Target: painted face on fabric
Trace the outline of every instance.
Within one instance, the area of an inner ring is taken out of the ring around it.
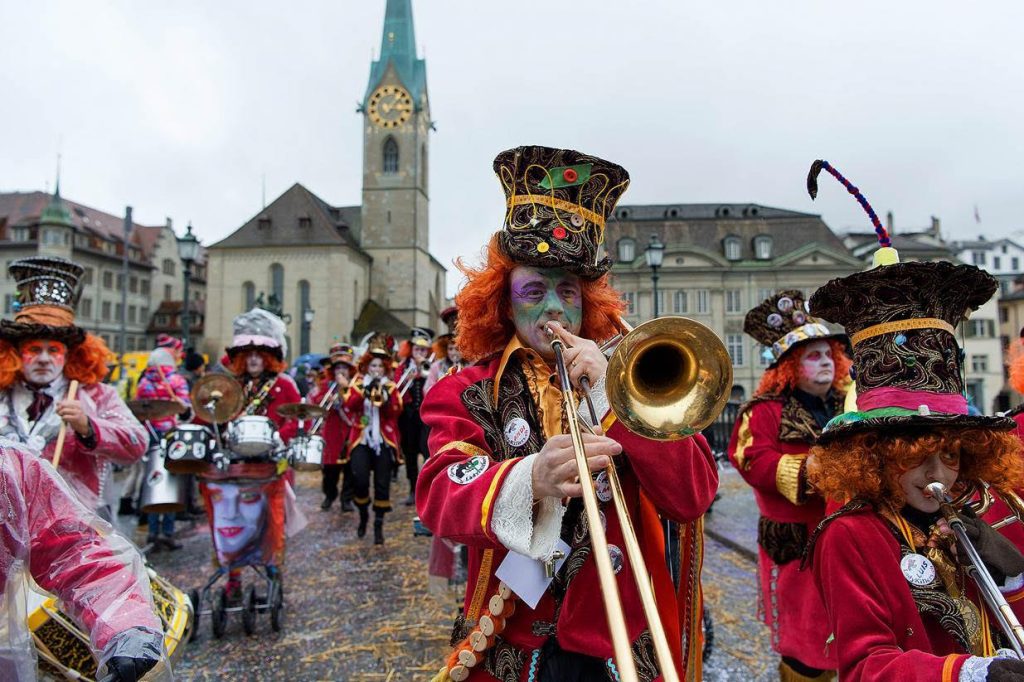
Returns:
[[[265,510],[265,495],[259,487],[209,483],[207,485],[214,511],[214,533],[217,550],[230,554],[236,554],[250,545],[260,540]]]
[[[246,372],[252,376],[257,376],[263,372],[265,368],[265,361],[261,353],[255,350],[249,352],[246,358]]]
[[[41,339],[34,339],[23,342],[19,347],[19,352],[22,364],[22,374],[27,382],[38,385],[47,385],[57,378],[62,372],[65,365],[67,349],[66,345],[60,341]]]
[[[801,349],[798,387],[808,393],[821,396],[826,395],[835,377],[835,366],[831,346],[825,339],[806,343]]]
[[[538,268],[519,265],[510,274],[510,297],[513,319],[517,335],[521,343],[549,360],[555,358],[550,346],[550,338],[544,329],[548,322],[557,321],[572,334],[579,334],[582,322],[582,289],[579,277],[563,269],[557,268]]]
[[[934,482],[940,482],[948,489],[952,489],[958,478],[960,466],[960,454],[935,453],[928,456],[919,464],[903,473],[899,479],[900,486],[906,498],[906,503],[922,512],[931,513],[938,511],[940,503],[925,492],[925,487]]]

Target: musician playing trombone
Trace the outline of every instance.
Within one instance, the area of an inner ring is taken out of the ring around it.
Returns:
[[[431,362],[431,350],[434,334],[433,330],[422,327],[414,327],[408,340],[402,343],[398,353],[399,361],[394,373],[394,378],[399,387],[399,392],[404,392],[402,412],[398,422],[401,439],[401,448],[405,463],[406,474],[409,485],[409,492],[403,503],[407,506],[414,505],[415,487],[419,469],[419,460],[421,453],[425,459],[428,453],[426,438],[427,434],[420,415],[420,409],[425,392],[425,386]]]
[[[615,680],[623,661],[615,659],[588,524],[579,498],[583,491],[566,422],[579,416],[563,413],[562,390],[579,390],[584,376],[591,384],[598,419],[582,437],[587,465],[595,477],[602,526],[606,526],[608,551],[625,612],[625,627],[640,680],[662,679],[633,577],[634,568],[624,555],[622,520],[612,506],[607,465],[616,466],[672,648],[671,666],[691,679],[699,674],[699,637],[689,628],[695,614],[699,623],[699,519],[709,506],[717,487],[717,469],[702,436],[660,444],[629,432],[610,414],[603,387],[607,360],[597,342],[616,335],[623,299],[608,283],[609,260],[601,253],[605,222],[628,183],[628,173],[618,165],[576,151],[523,146],[500,153],[493,164],[508,200],[504,229],[489,240],[481,266],[460,265],[468,280],[455,299],[459,309],[457,346],[471,365],[440,380],[427,395],[421,412],[429,430],[430,455],[420,475],[416,495],[420,517],[435,534],[469,546],[469,577],[463,611],[455,626],[456,648],[436,680]],[[683,523],[684,577],[677,593],[666,567],[659,514]],[[562,341],[571,387],[557,383],[552,337]]]
[[[956,338],[956,327],[995,293],[998,281],[978,268],[946,262],[900,263],[883,227],[876,225],[881,241],[873,269],[829,282],[809,298],[813,315],[844,326],[851,339],[857,391],[856,409],[833,418],[824,428],[807,466],[810,482],[831,501],[826,516],[811,539],[808,557],[823,599],[830,635],[823,645],[836,656],[840,680],[951,680],[960,682],[1024,680],[1024,661],[996,656],[998,648],[1019,645],[1005,611],[1020,618],[1024,595],[1024,556],[998,532],[966,511],[959,513],[968,543],[951,538],[943,488],[955,498],[982,479],[997,487],[1019,488],[1022,476],[1019,442],[1012,432],[1013,419],[970,414],[964,394],[963,355]],[[969,572],[965,566],[975,551],[979,558]]]
[[[328,357],[320,361],[325,370],[318,387],[310,394],[310,403],[321,404],[329,410],[325,418],[321,434],[325,441],[322,466],[322,491],[325,496],[320,508],[327,512],[339,495],[339,480],[345,475],[341,486],[342,512],[352,510],[352,483],[349,465],[348,439],[353,420],[343,402],[356,370],[353,360],[353,349],[349,344],[339,343],[331,346]]]

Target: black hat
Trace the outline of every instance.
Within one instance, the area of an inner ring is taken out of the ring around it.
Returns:
[[[16,282],[17,298],[14,304],[15,321],[0,320],[0,338],[16,345],[24,340],[43,338],[59,341],[70,347],[78,345],[84,341],[86,332],[75,324],[75,309],[81,293],[81,278],[85,268],[76,263],[58,257],[33,257],[12,261],[8,266],[8,273]]]

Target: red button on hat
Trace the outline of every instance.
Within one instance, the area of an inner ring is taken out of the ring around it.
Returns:
[[[578,178],[578,174],[576,170],[572,168],[567,168],[563,170],[563,179],[567,182],[575,182]]]
[[[565,228],[560,226],[558,226],[553,229],[552,234],[556,239],[565,239],[567,232]]]

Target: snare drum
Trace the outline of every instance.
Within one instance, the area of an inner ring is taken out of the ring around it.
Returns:
[[[28,589],[28,625],[38,657],[39,679],[75,679],[92,682],[96,679],[97,662],[92,655],[89,636],[71,619],[59,610],[55,599]],[[180,657],[193,623],[192,605],[187,596],[153,571],[147,568],[154,603],[163,627],[165,647],[172,665]],[[144,676],[143,680],[158,679],[165,670],[163,664],[159,664]]]
[[[268,417],[260,416],[242,416],[231,422],[228,428],[228,444],[233,453],[242,457],[259,457],[267,454],[275,447],[274,435],[276,430],[274,424]]]
[[[202,472],[208,466],[207,457],[212,448],[210,447],[213,436],[209,429],[203,425],[193,424],[183,424],[176,427],[168,439],[165,464],[168,471],[174,473],[186,474]]]
[[[151,447],[147,452],[145,458],[145,473],[142,485],[141,501],[140,508],[143,513],[172,513],[185,510],[187,506],[186,501],[186,488],[179,477],[169,472],[165,464],[165,450],[162,441],[160,445]]]
[[[289,460],[292,467],[298,470],[316,470],[321,469],[325,444],[323,437],[315,435],[311,436],[295,436],[290,442]]]

